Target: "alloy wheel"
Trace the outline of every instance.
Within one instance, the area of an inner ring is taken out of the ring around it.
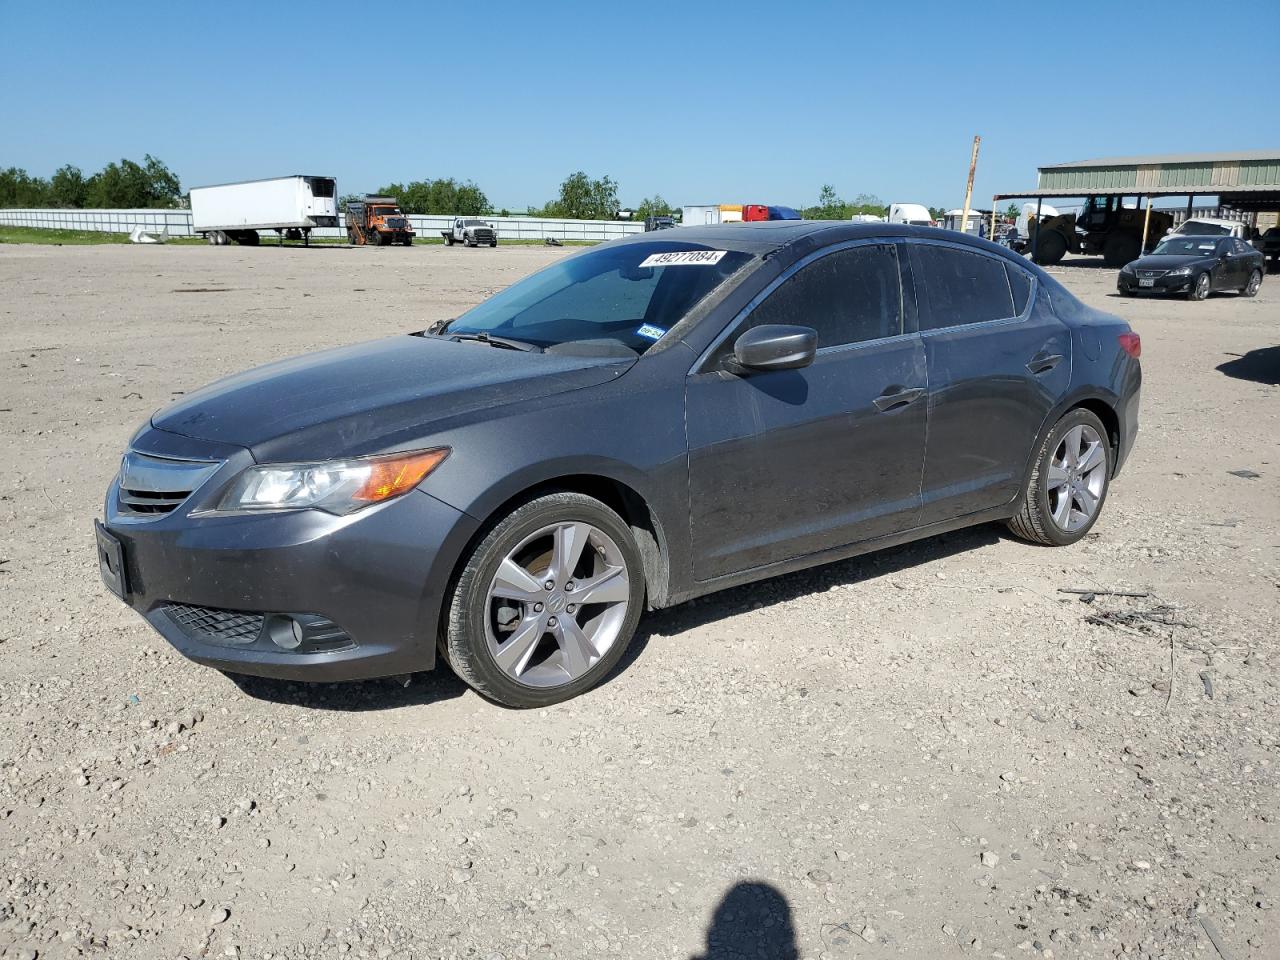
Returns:
[[[565,521],[543,527],[527,537],[505,555],[491,581],[486,598],[485,626],[488,649],[498,667],[511,679],[526,686],[542,688],[562,686],[582,676],[606,655],[618,638],[627,617],[631,593],[629,568],[618,544],[601,529],[585,522]]]
[[[1089,523],[1097,512],[1106,482],[1107,457],[1103,439],[1093,427],[1087,424],[1078,424],[1066,432],[1050,460],[1046,484],[1050,516],[1057,527],[1064,532],[1074,532]]]
[[[1256,270],[1251,273],[1245,292],[1247,296],[1252,297],[1258,292],[1262,279],[1261,272]]]
[[[1206,299],[1209,293],[1210,285],[1209,274],[1203,273],[1197,278],[1195,290],[1195,298],[1199,300]]]

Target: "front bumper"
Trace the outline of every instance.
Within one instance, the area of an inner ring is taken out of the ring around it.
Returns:
[[[1167,274],[1157,278],[1153,278],[1152,286],[1148,287],[1140,285],[1138,277],[1121,273],[1118,277],[1117,284],[1117,290],[1121,293],[1127,295],[1150,294],[1169,294],[1184,293],[1190,290],[1195,278],[1195,274],[1171,275]]]
[[[122,545],[125,600],[180,652],[193,661],[229,672],[289,679],[331,681],[381,677],[433,668],[441,609],[455,564],[479,523],[418,489],[388,502],[341,517],[314,510],[246,515],[199,515],[199,508],[215,497],[243,466],[230,460],[179,508],[156,519],[139,520],[119,510],[117,480],[107,492],[105,530]],[[272,631],[289,624],[285,617],[320,625],[317,633],[339,639],[288,649],[274,642]],[[162,430],[145,432],[144,442],[154,446]],[[264,623],[261,631],[253,626],[255,614]]]

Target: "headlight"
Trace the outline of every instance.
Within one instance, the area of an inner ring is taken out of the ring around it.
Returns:
[[[1121,273],[1130,274],[1134,273],[1134,269],[1132,263],[1130,263],[1123,266],[1120,271]]]
[[[317,508],[336,514],[346,514],[366,506],[396,497],[414,488],[449,456],[449,447],[374,457],[326,462],[273,464],[249,468],[239,475],[217,507],[218,512],[271,511]]]
[[[1169,271],[1169,275],[1187,275],[1191,273],[1193,268],[1190,266],[1185,266],[1176,268]]]

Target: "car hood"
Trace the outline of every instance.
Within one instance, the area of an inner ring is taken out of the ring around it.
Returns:
[[[1154,255],[1141,258],[1131,264],[1133,269],[1169,270],[1184,266],[1214,261],[1217,257],[1204,257],[1189,255]]]
[[[197,439],[248,447],[258,460],[319,459],[365,455],[408,444],[429,434],[443,422],[501,405],[522,402],[603,383],[622,375],[635,361],[525,352],[439,338],[405,335],[309,354],[277,362],[214,382],[152,416],[153,427]]]

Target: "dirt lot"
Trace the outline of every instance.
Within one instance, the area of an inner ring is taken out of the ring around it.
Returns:
[[[415,957],[538,958],[1171,957],[1280,957],[1280,345],[1280,277],[1272,276],[1254,301],[1219,295],[1204,303],[1118,300],[1111,270],[1075,265],[1055,271],[1085,300],[1128,318],[1144,338],[1143,433],[1094,533],[1074,549],[1036,549],[989,526],[729,592],[647,617],[624,667],[606,686],[564,706],[519,714],[488,705],[444,670],[412,680],[326,687],[232,680],[185,661],[99,584],[90,526],[131,431],[161,404],[215,377],[288,354],[423,327],[565,253],[553,250],[1,246],[0,258],[0,955],[7,957]],[[1080,600],[1059,587],[1150,591],[1151,597]]]

